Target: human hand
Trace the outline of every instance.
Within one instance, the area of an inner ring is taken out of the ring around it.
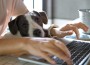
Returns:
[[[84,24],[80,22],[79,23],[69,24],[68,24],[61,28],[52,28],[51,32],[52,31],[53,31],[52,35],[55,36],[60,37],[58,38],[62,38],[68,35],[72,35],[74,31],[76,35],[76,37],[78,40],[80,35],[79,32],[78,28],[79,29],[80,28],[86,32],[88,31],[88,27]]]
[[[55,64],[55,61],[51,58],[49,57],[52,55],[56,56],[61,59],[62,59],[67,62],[68,65],[72,65],[72,62],[70,58],[71,58],[71,55],[69,51],[65,45],[63,45],[65,44],[55,39],[51,38],[31,38],[33,39],[29,38],[31,39],[28,38],[24,44],[24,48],[23,49],[28,52],[32,55],[33,55],[44,58],[46,60],[50,63],[53,64]]]

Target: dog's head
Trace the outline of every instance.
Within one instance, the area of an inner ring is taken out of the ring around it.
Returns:
[[[14,19],[15,20],[10,21],[8,25],[11,33],[14,35],[19,35],[23,37],[29,37],[27,36],[34,37],[44,37],[45,35],[43,28],[43,23],[46,24],[47,24],[47,20],[48,20],[45,12],[40,12],[34,11],[27,14],[23,15],[21,15],[19,16]]]

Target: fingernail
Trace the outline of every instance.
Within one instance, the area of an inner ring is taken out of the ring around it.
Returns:
[[[73,65],[73,61],[69,58],[67,61],[69,65]]]

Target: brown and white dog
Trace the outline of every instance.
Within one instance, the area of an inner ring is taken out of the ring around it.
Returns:
[[[4,35],[6,36],[3,37],[12,37],[10,38],[15,37],[44,37],[48,36],[48,34],[47,30],[44,30],[43,27],[43,23],[46,24],[47,24],[47,20],[48,21],[46,13],[44,12],[45,11],[41,12],[34,11],[27,14],[23,15],[20,15],[13,20],[8,23],[9,28],[10,32]]]

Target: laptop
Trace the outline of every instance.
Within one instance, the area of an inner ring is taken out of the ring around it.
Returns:
[[[66,43],[67,48],[68,48],[71,53],[71,58],[73,62],[73,65],[87,65],[89,61],[90,57],[89,59],[90,53],[90,41],[86,41],[78,40],[68,38],[65,38],[61,39],[57,39],[59,40],[65,43]],[[25,56],[27,55],[19,57],[18,58],[18,59],[24,61],[32,63],[35,63],[37,65],[52,65],[50,64],[46,61],[43,59],[39,57],[31,56]],[[55,65],[67,65],[67,63],[61,59],[57,58],[59,57],[54,56],[50,57],[55,60],[57,64]]]

